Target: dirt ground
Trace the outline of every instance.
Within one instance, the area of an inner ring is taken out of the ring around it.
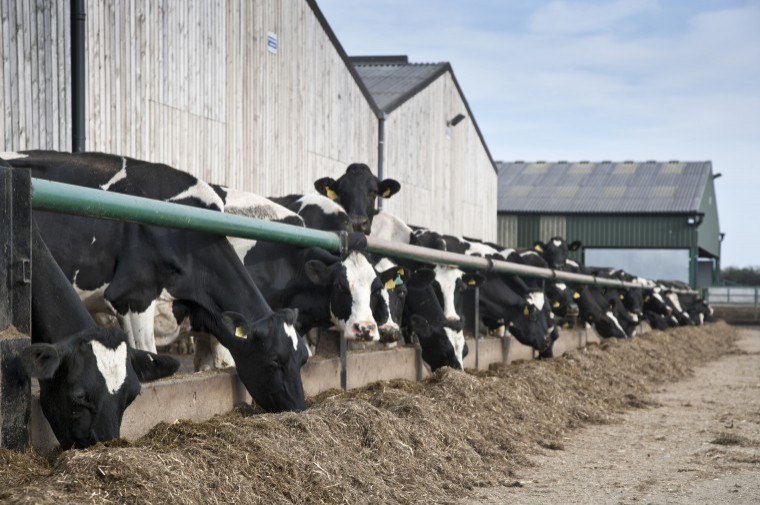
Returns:
[[[247,404],[202,423],[183,421],[159,424],[141,439],[113,441],[44,458],[31,451],[15,453],[0,448],[0,503],[194,504],[227,503],[329,505],[337,503],[365,504],[616,503],[760,503],[760,330],[740,330],[722,323],[645,334],[625,342],[614,339],[567,352],[558,358],[494,365],[487,371],[457,371],[445,367],[423,381],[382,381],[349,392],[329,391],[308,399],[310,408],[302,413],[265,414]]]
[[[651,396],[658,406],[628,411],[619,423],[589,426],[568,433],[561,450],[545,451],[528,459],[537,466],[526,468],[505,480],[504,485],[476,491],[476,499],[468,498],[461,503],[474,504],[509,503],[532,504],[560,503],[569,504],[760,504],[760,328],[741,330],[738,345],[745,353],[733,353],[696,369],[693,378],[666,385]]]

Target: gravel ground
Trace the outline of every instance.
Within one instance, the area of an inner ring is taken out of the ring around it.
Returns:
[[[504,486],[477,490],[476,497],[461,501],[468,504],[514,503],[527,504],[760,504],[760,328],[742,329],[738,346],[743,352],[731,354],[696,370],[693,378],[665,386],[651,396],[657,406],[630,411],[616,424],[590,426],[570,433],[564,441],[562,450],[546,451],[531,458],[535,466],[525,468],[514,477],[505,477]]]

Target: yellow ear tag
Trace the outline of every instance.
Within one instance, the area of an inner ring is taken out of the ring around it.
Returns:
[[[326,195],[329,199],[333,200],[337,200],[338,198],[338,194],[330,188],[329,187],[325,187]]]
[[[244,331],[242,327],[238,326],[235,330],[235,336],[239,338],[243,338],[243,339],[247,338],[247,336]]]
[[[578,292],[574,292],[573,297],[574,300],[576,300],[580,298],[581,296]]]
[[[534,247],[534,250],[538,252],[544,252],[542,246],[538,244],[537,243]]]
[[[475,286],[477,285],[477,281],[473,279],[472,279],[467,282],[467,284],[470,286]]]
[[[620,294],[619,297],[621,300],[624,300],[624,295],[622,294]]]
[[[392,278],[385,283],[384,288],[387,290],[393,290],[396,286],[395,282]]]
[[[552,305],[553,308],[558,308],[560,307],[560,303],[559,301],[555,301]]]
[[[400,276],[401,276],[405,275],[405,271],[404,268],[399,268],[398,272],[396,273]]]
[[[529,316],[530,313],[529,308],[528,306],[525,306],[523,311],[523,315],[525,316]]]
[[[390,189],[386,189],[386,190],[382,195],[383,198],[389,198],[391,195],[391,191]]]
[[[644,300],[646,302],[648,302],[649,301],[651,297],[650,296],[646,296]]]

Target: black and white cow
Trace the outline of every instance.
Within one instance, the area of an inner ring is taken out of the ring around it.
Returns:
[[[586,324],[593,325],[602,338],[627,338],[628,336],[615,314],[615,308],[620,300],[611,301],[603,294],[598,286],[569,283],[570,287],[573,291],[573,297],[579,308],[579,318]],[[562,269],[570,272],[589,275],[589,271],[576,262],[568,259]]]
[[[267,411],[300,410],[305,408],[300,370],[307,357],[307,350],[294,328],[296,314],[288,309],[273,311],[253,282],[227,239],[213,234],[35,211],[42,235],[66,276],[92,311],[110,310],[119,316],[133,347],[153,349],[154,305],[163,291],[171,298],[177,321],[189,317],[194,330],[214,334],[233,356],[240,378],[257,403]],[[72,154],[40,151],[11,156],[13,168],[31,170],[33,177],[217,210],[221,210],[221,200],[211,187],[190,175],[167,166],[101,153]]]
[[[550,268],[557,269],[564,269],[569,256],[569,252],[579,250],[583,244],[579,241],[575,241],[569,244],[562,237],[556,236],[550,239],[546,242],[536,241],[532,247],[543,256]]]
[[[63,449],[87,447],[98,442],[119,438],[123,413],[141,391],[140,381],[149,381],[174,374],[180,365],[171,357],[151,353],[128,347],[126,335],[119,328],[101,328],[96,325],[45,245],[35,224],[32,233],[32,344],[22,352],[22,362],[29,375],[39,380],[41,408],[57,439]]]
[[[319,193],[339,203],[346,211],[350,219],[353,230],[367,234],[370,234],[373,218],[376,212],[376,201],[378,197],[389,198],[400,190],[400,183],[392,179],[380,180],[374,175],[366,164],[355,163],[348,166],[345,173],[336,180],[329,177],[325,177],[315,181],[314,186]]]
[[[270,200],[286,208],[301,217],[306,227],[325,231],[348,232],[353,231],[351,220],[344,208],[334,200],[320,194],[290,195],[282,197],[270,197]]]

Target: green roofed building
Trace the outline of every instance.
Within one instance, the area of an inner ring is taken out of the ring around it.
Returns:
[[[711,162],[654,162],[498,162],[498,240],[504,247],[532,247],[536,240],[545,241],[555,236],[582,241],[583,247],[575,256],[590,266],[614,266],[648,278],[684,280],[695,287],[709,286],[716,281],[720,268],[721,243],[723,235],[720,231],[714,181],[721,174],[713,174]]]

